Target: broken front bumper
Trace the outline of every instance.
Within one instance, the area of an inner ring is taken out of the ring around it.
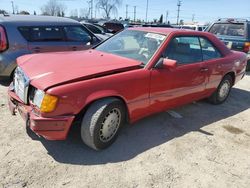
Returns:
[[[74,116],[61,116],[49,118],[45,118],[40,116],[35,113],[33,108],[30,106],[23,104],[21,100],[18,97],[13,91],[9,90],[8,93],[8,101],[9,109],[12,115],[16,115],[16,111],[19,111],[21,117],[25,120],[26,124],[32,131],[38,135],[43,137],[49,140],[62,140],[66,139],[68,133],[74,119]]]

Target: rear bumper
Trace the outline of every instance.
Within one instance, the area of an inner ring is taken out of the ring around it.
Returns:
[[[45,139],[52,140],[65,140],[67,137],[70,128],[74,119],[74,116],[62,116],[49,118],[45,118],[40,116],[35,113],[32,107],[24,104],[19,100],[15,93],[9,90],[8,93],[8,101],[9,109],[13,116],[18,110],[21,116],[25,121],[27,126],[35,133],[40,136],[44,137]]]

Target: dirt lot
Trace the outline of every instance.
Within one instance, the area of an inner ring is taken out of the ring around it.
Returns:
[[[81,143],[78,128],[73,129],[67,141],[47,141],[43,139],[27,135],[24,123],[19,115],[12,118],[8,110],[6,99],[7,86],[0,86],[0,165],[0,187],[106,187],[110,188],[115,187],[209,187],[249,187],[250,181],[250,73],[242,81],[233,88],[230,98],[224,105],[214,106],[204,102],[193,103],[175,110],[183,117],[177,118],[171,116],[166,112],[142,120],[133,125],[126,126],[115,144],[106,150],[99,152],[93,151]]]

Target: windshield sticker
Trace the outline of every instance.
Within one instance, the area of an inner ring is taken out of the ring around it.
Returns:
[[[165,36],[160,34],[152,33],[147,33],[145,36],[145,37],[150,38],[151,38],[162,41],[163,40],[165,39]]]

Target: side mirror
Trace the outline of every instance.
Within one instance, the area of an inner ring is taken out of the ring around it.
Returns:
[[[164,58],[162,63],[162,67],[168,69],[175,69],[177,66],[177,61],[175,60]]]

